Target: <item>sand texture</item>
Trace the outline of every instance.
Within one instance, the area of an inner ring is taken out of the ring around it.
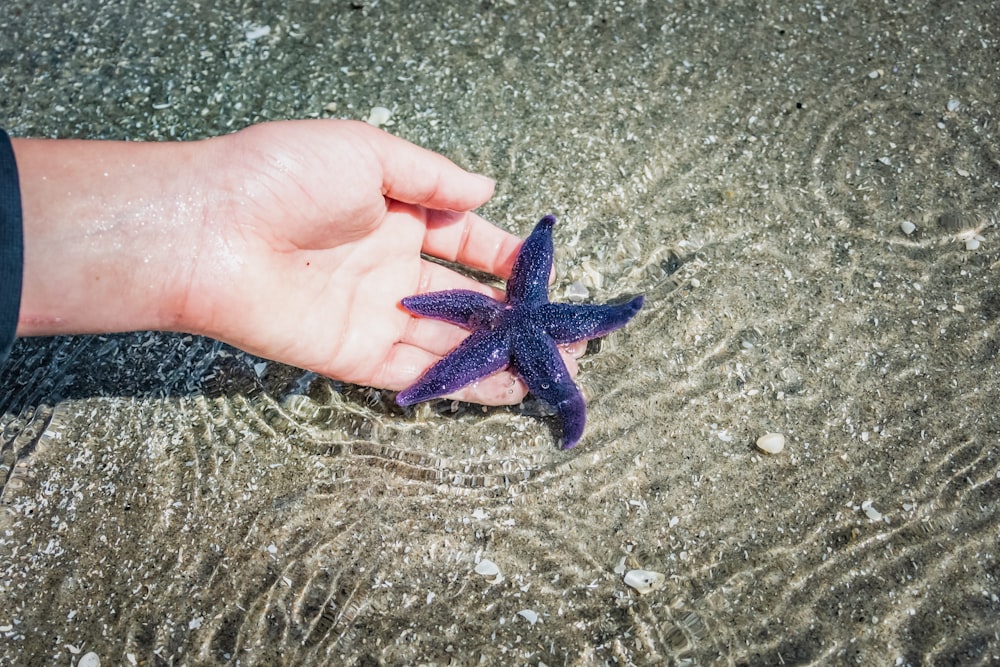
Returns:
[[[14,136],[179,140],[215,136],[266,120],[321,117],[366,119],[380,105],[391,113],[384,128],[498,180],[498,192],[480,213],[523,237],[543,213],[557,214],[554,300],[585,287],[593,303],[642,292],[647,305],[628,327],[590,345],[578,379],[588,400],[589,424],[578,448],[560,452],[557,425],[536,402],[498,410],[441,401],[403,412],[388,392],[342,384],[257,358],[206,338],[158,333],[20,340],[0,375],[0,665],[124,665],[980,665],[1000,663],[1000,372],[1000,131],[1000,4],[993,2],[812,3],[413,1],[192,3],[29,0],[0,15],[0,123]],[[770,455],[754,445],[766,433],[784,434],[784,450]]]

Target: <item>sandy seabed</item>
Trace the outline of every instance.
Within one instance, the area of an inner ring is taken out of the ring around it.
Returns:
[[[213,136],[272,118],[365,117],[378,105],[392,112],[386,129],[497,179],[499,187],[482,215],[524,236],[543,213],[557,213],[555,299],[582,283],[593,301],[644,292],[647,306],[628,327],[591,346],[578,379],[589,401],[589,428],[576,450],[559,451],[557,426],[537,404],[489,410],[443,402],[401,412],[389,393],[339,384],[196,337],[149,333],[20,341],[0,374],[0,664],[7,665],[487,665],[968,665],[1000,662],[1000,448],[1000,239],[997,228],[1000,187],[1000,4],[993,2],[859,3],[846,9],[798,3],[485,2],[452,7],[436,2],[128,3],[70,0],[64,3],[21,2],[0,17],[0,121],[12,135],[165,140]],[[621,575],[632,568],[664,574],[656,589],[640,596]],[[768,431],[786,435],[782,453],[765,455],[753,443]]]

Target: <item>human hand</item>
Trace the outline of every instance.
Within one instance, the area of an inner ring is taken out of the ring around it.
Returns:
[[[207,220],[186,300],[191,329],[226,341],[251,352],[350,382],[398,390],[410,384],[429,366],[459,343],[466,333],[448,323],[413,317],[399,306],[400,299],[411,294],[448,289],[474,289],[497,297],[498,292],[441,265],[421,258],[422,253],[506,278],[521,240],[493,226],[471,211],[492,196],[493,181],[461,170],[445,158],[361,123],[341,121],[299,121],[263,124],[217,140],[227,196],[219,205],[219,220]],[[522,383],[506,371],[459,391],[455,398],[488,404],[516,403],[526,395]],[[574,374],[579,345],[565,355]]]
[[[157,329],[180,330],[215,337],[255,354],[350,382],[395,390],[408,386],[430,365],[457,345],[467,333],[451,324],[413,317],[398,305],[402,297],[422,292],[465,288],[499,296],[499,292],[439,264],[422,259],[421,253],[506,278],[521,241],[470,212],[492,196],[493,182],[464,171],[441,156],[359,122],[326,120],[267,123],[205,142],[157,143],[20,140],[16,145],[25,211],[26,259],[20,335]],[[458,392],[454,398],[487,404],[516,404],[527,393],[522,383],[507,370]],[[573,375],[582,344],[563,353]]]

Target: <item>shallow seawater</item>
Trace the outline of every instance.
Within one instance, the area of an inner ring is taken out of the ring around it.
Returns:
[[[588,400],[588,429],[576,450],[558,450],[558,425],[539,404],[490,409],[441,401],[401,411],[390,392],[345,385],[195,337],[149,333],[20,341],[0,374],[0,664],[75,663],[92,651],[106,664],[489,664],[560,665],[989,664],[1000,661],[1000,515],[999,245],[997,239],[1000,13],[984,6],[907,3],[839,10],[813,5],[778,9],[745,3],[632,6],[620,3],[489,3],[457,9],[433,3],[263,4],[237,12],[213,6],[184,16],[154,2],[128,13],[93,1],[58,10],[40,3],[0,22],[14,38],[0,81],[24,98],[0,100],[11,133],[149,139],[208,136],[274,117],[366,117],[375,105],[391,109],[390,130],[498,179],[498,193],[482,214],[523,236],[545,212],[557,214],[554,300],[585,286],[593,303],[643,292],[647,305],[627,327],[589,346],[578,380]],[[662,586],[643,595],[624,582],[633,568],[664,574]],[[786,435],[782,453],[764,454],[753,443],[769,431]],[[41,29],[58,11],[64,33]]]

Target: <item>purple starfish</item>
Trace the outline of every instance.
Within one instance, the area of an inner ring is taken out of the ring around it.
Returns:
[[[432,366],[412,385],[397,395],[396,403],[405,406],[446,395],[509,366],[526,384],[530,392],[555,408],[563,422],[563,449],[574,447],[582,436],[586,417],[585,401],[562,361],[557,345],[598,337],[624,326],[642,307],[644,299],[641,295],[621,305],[581,305],[548,302],[548,283],[553,257],[552,229],[556,217],[548,215],[541,219],[518,253],[507,286],[505,303],[470,290],[454,290],[416,295],[401,299],[402,306],[416,315],[447,321],[472,331],[471,335],[446,356]]]

